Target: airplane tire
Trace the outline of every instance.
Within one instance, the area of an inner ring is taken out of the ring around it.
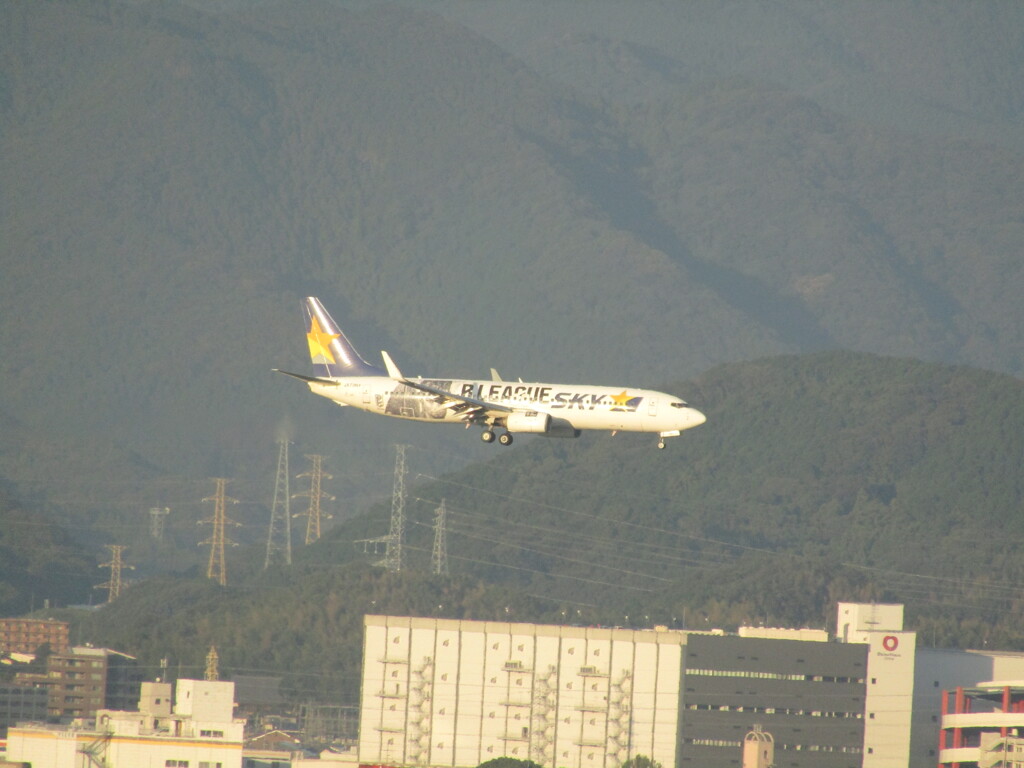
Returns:
[[[513,441],[513,437],[511,433],[505,432],[498,437],[498,440],[501,445],[506,446],[511,445]]]
[[[481,434],[481,439],[486,443],[492,443],[495,439],[495,433],[490,430],[486,430]]]

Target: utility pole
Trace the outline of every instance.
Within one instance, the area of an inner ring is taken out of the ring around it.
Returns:
[[[215,505],[214,517],[210,520],[199,521],[199,524],[213,524],[212,537],[199,545],[210,544],[210,554],[208,563],[207,578],[216,579],[221,586],[226,586],[227,582],[225,558],[225,544],[230,543],[225,537],[225,525],[229,523],[238,526],[238,522],[227,520],[225,512],[226,502],[237,503],[237,500],[226,496],[225,491],[227,478],[213,478],[216,485],[216,491],[213,497],[204,498],[203,502],[213,501]]]
[[[445,500],[442,499],[440,507],[435,511],[434,528],[434,540],[432,556],[432,574],[437,575],[448,576],[448,567],[446,545],[446,511]]]
[[[402,547],[404,535],[405,473],[405,445],[396,445],[396,460],[394,478],[391,518],[385,557],[379,564],[384,566],[387,570],[395,572],[402,571]]]
[[[158,507],[153,507],[148,511],[151,518],[150,523],[150,533],[151,537],[157,540],[162,540],[165,526],[165,521],[170,512],[170,508],[166,507],[162,508]]]
[[[307,519],[307,526],[305,544],[308,545],[319,539],[321,535],[321,519],[333,517],[328,513],[321,513],[321,500],[325,498],[333,501],[335,497],[322,491],[322,480],[327,479],[332,479],[332,475],[324,472],[322,467],[323,455],[305,455],[313,463],[310,471],[299,474],[297,478],[310,478],[310,491],[295,494],[296,497],[309,497],[309,506],[305,515]]]
[[[95,589],[108,589],[108,603],[115,601],[119,596],[121,589],[124,584],[122,581],[122,570],[126,567],[134,570],[134,566],[124,564],[122,560],[122,553],[127,548],[126,545],[105,545],[111,552],[111,562],[102,564],[98,567],[111,569],[111,575],[109,581],[100,585],[96,585]]]
[[[291,549],[289,476],[288,459],[288,440],[279,440],[279,453],[264,568],[268,569],[273,562],[281,559],[285,565],[292,565]]]

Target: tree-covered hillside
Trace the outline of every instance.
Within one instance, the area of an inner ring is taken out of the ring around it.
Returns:
[[[450,553],[468,558],[462,567],[472,573],[522,584],[545,594],[593,602],[613,594],[663,590],[669,582],[684,594],[698,584],[711,590],[755,562],[774,567],[798,556],[838,573],[875,582],[895,598],[912,602],[923,591],[938,599],[949,592],[944,577],[953,577],[958,590],[975,581],[1024,583],[1024,567],[1015,554],[1024,532],[1019,513],[1024,497],[1024,400],[1019,380],[977,370],[847,353],[817,353],[720,367],[674,389],[708,414],[708,423],[672,442],[664,452],[654,450],[653,438],[593,436],[572,442],[534,440],[527,449],[420,487],[419,547],[430,553],[429,513],[444,498],[451,523]],[[758,582],[751,580],[749,598],[780,621],[812,621],[821,616],[822,597],[801,592],[802,610],[780,610],[774,594],[758,598]],[[933,577],[920,582],[898,575],[904,572]]]
[[[86,637],[154,659],[166,655],[196,667],[212,642],[228,669],[289,670],[294,689],[336,690],[357,675],[362,613],[377,613],[613,625],[734,628],[741,623],[830,627],[837,599],[905,602],[909,627],[919,631],[925,645],[1024,649],[1024,636],[1017,622],[1024,568],[1018,555],[1024,535],[1021,462],[1024,457],[1024,384],[1010,377],[971,369],[850,353],[817,353],[722,366],[675,388],[708,413],[709,421],[658,450],[651,435],[590,435],[577,441],[524,438],[517,448],[459,473],[435,478],[420,476],[412,455],[403,571],[392,575],[371,564],[380,559],[357,540],[387,533],[389,508],[383,504],[296,553],[292,569],[263,571],[263,551],[255,546],[235,556],[227,591],[205,582],[156,580],[133,588],[82,626]],[[435,512],[445,504],[449,578],[431,576]],[[321,677],[321,689],[294,676],[297,670]]]
[[[423,472],[437,475],[489,454],[462,432],[392,422],[334,408],[270,369],[309,370],[297,299],[318,293],[367,357],[386,347],[409,373],[482,376],[492,364],[508,377],[648,386],[694,376],[722,362],[840,348],[975,365],[1016,375],[1024,371],[1021,156],[1015,143],[991,139],[1019,114],[1020,51],[999,31],[1019,28],[1017,6],[946,3],[936,12],[910,2],[858,15],[850,6],[784,4],[744,14],[745,5],[646,4],[643,15],[603,2],[575,37],[550,37],[575,15],[574,4],[222,3],[85,2],[0,3],[0,397],[41,453],[15,451],[0,433],[0,472],[13,494],[76,529],[99,528],[89,543],[129,543],[150,566],[202,567],[196,523],[209,515],[210,477],[231,477],[243,543],[258,543],[272,492],[277,437],[296,440],[295,452],[329,455],[339,520],[389,491],[392,443],[409,443],[424,456]],[[148,506],[171,507],[175,546],[160,552],[146,538]],[[869,109],[880,91],[915,108],[895,123]],[[939,124],[926,116],[967,110],[992,105],[972,119]],[[893,42],[912,31],[905,71]],[[932,56],[918,37],[963,55]],[[837,105],[832,85],[850,86],[850,102]],[[699,41],[731,40],[737,53]],[[776,45],[787,54],[760,69]]]

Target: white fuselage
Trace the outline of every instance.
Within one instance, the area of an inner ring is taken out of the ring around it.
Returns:
[[[554,420],[568,422],[573,428],[665,433],[684,430],[704,423],[706,416],[677,397],[659,391],[602,386],[449,379],[422,379],[422,383],[460,397],[496,404],[526,415],[532,412],[547,414]],[[375,413],[408,419],[432,422],[464,423],[465,419],[451,401],[432,393],[419,390],[387,377],[359,376],[332,379],[332,383],[307,382],[311,391],[339,403]]]

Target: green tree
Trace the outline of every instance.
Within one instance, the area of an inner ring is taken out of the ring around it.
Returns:
[[[529,760],[524,760],[507,757],[498,757],[480,764],[477,768],[542,768],[539,764]]]
[[[622,768],[662,768],[662,764],[644,755],[636,755],[636,756],[626,761],[622,764]]]

